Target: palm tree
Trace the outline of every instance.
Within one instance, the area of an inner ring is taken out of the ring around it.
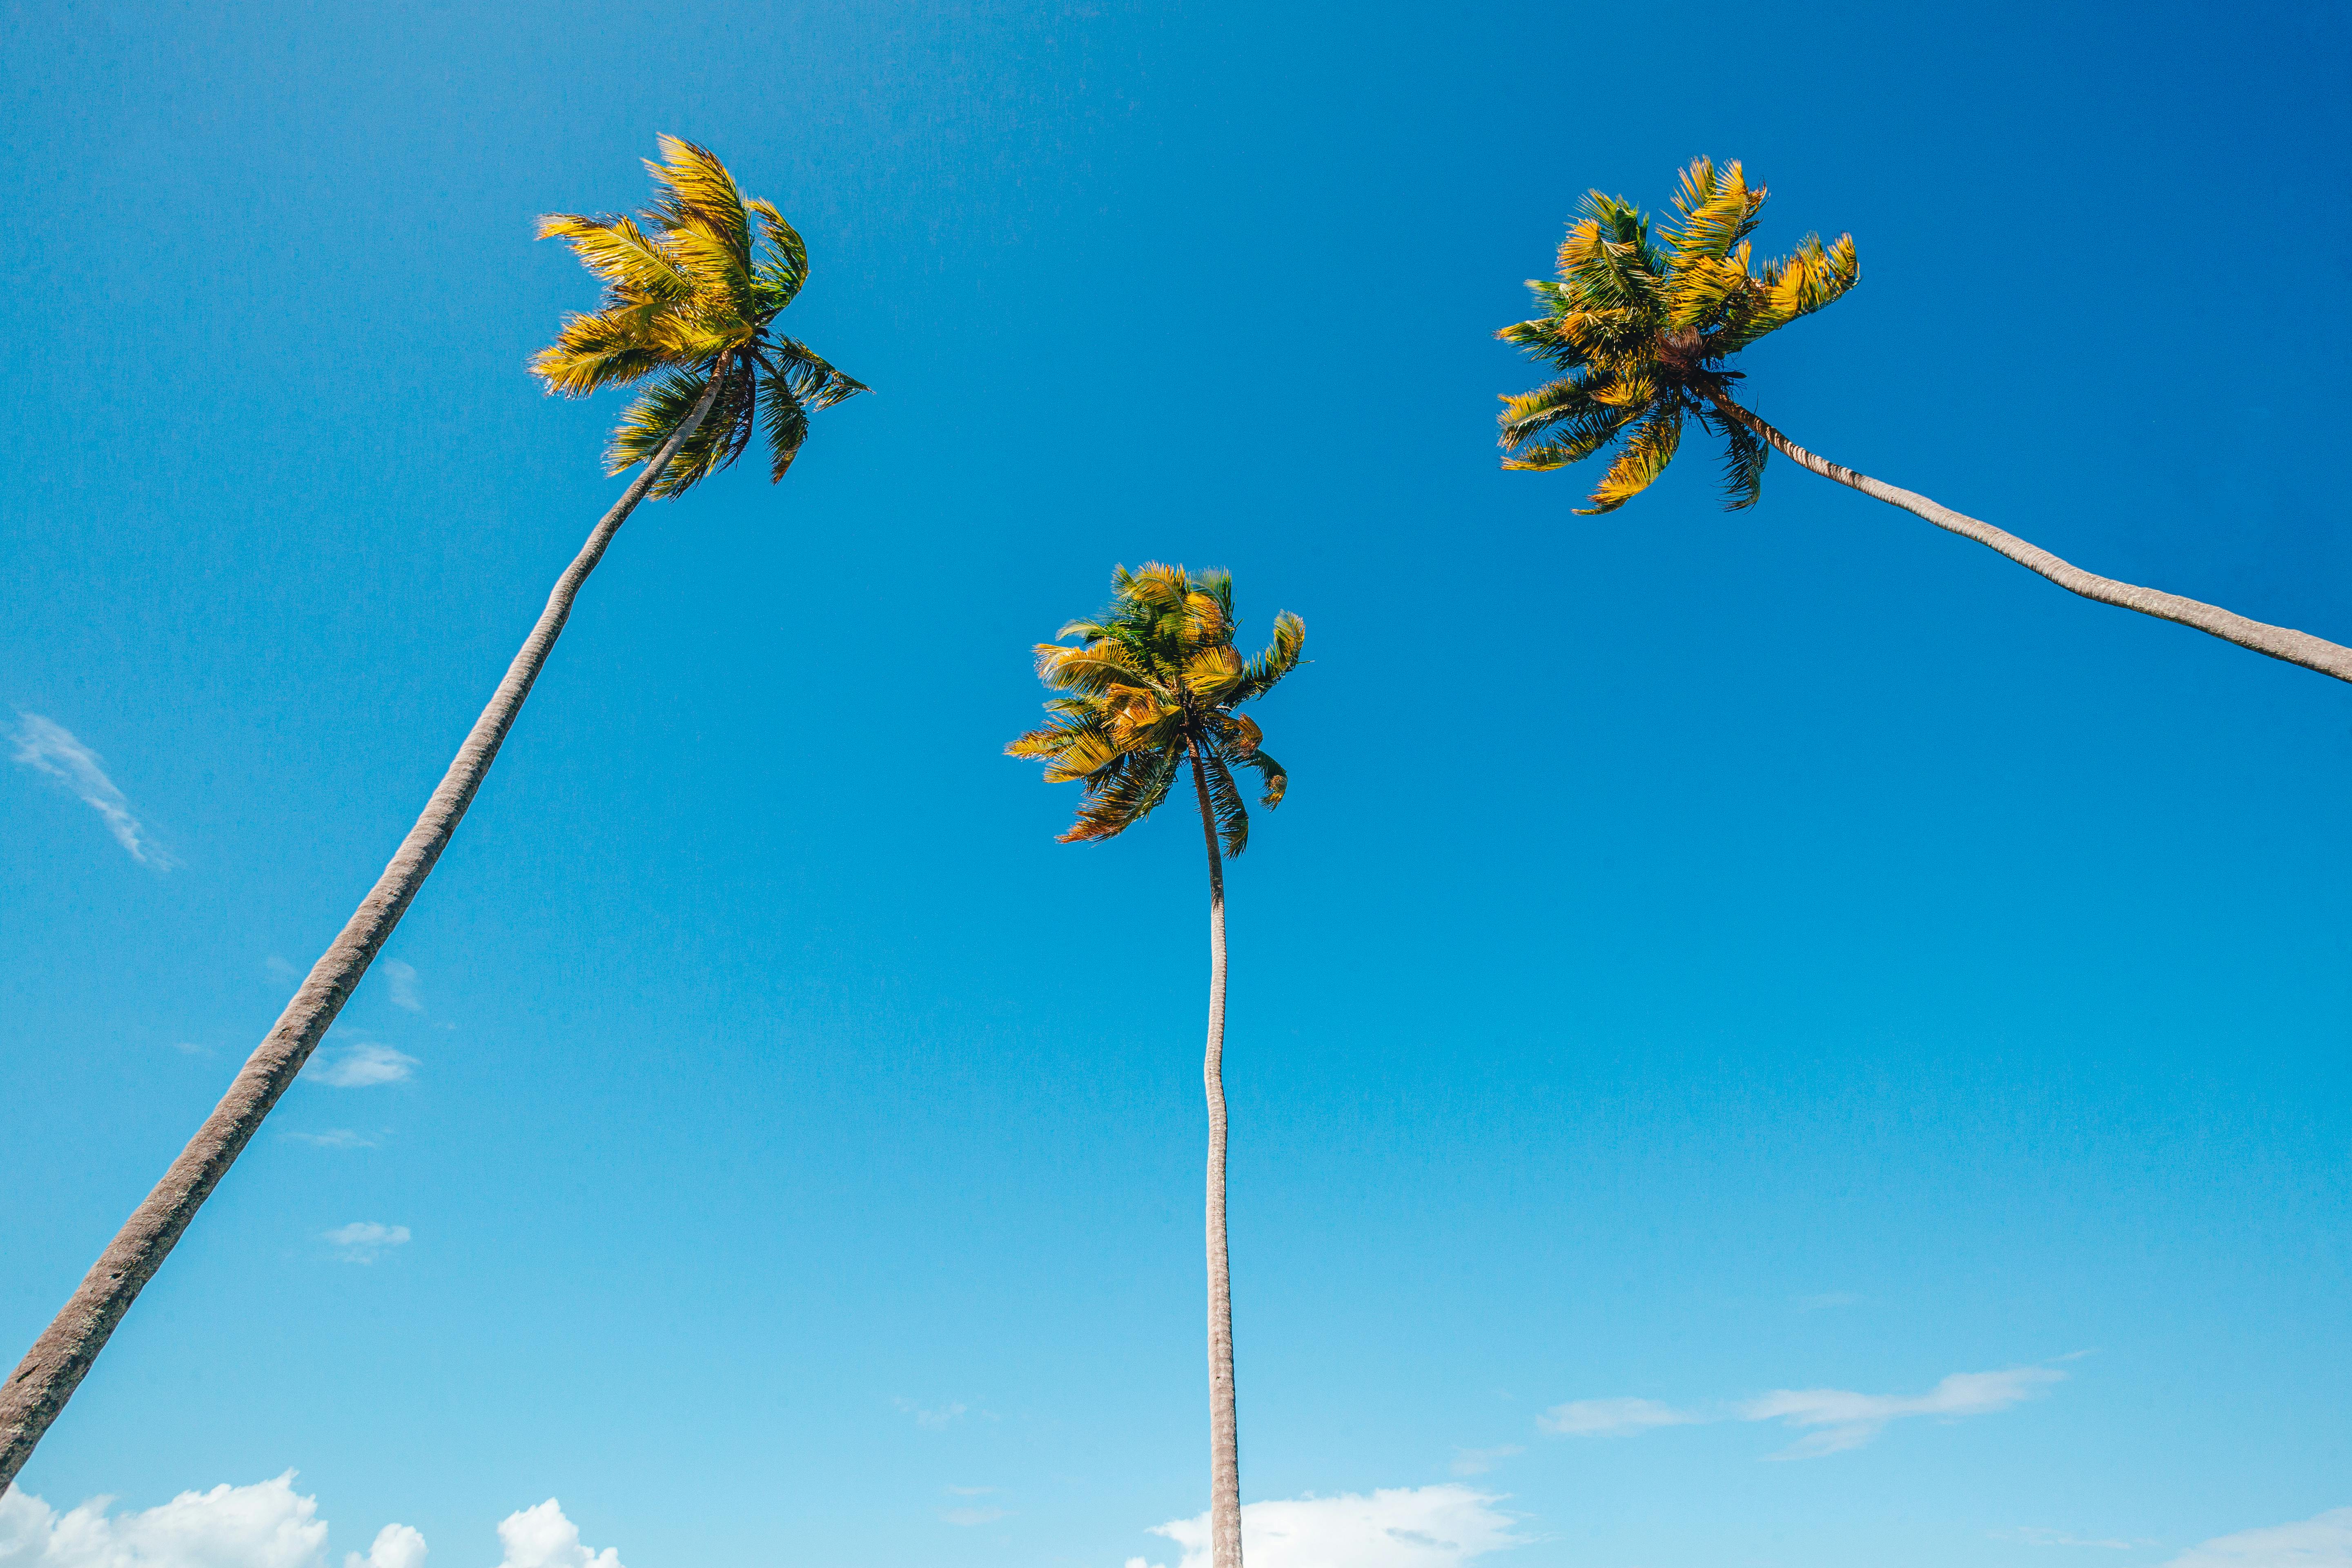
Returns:
[[[1826,247],[1810,236],[1790,258],[1754,263],[1748,240],[1768,192],[1747,184],[1738,162],[1720,169],[1703,157],[1683,172],[1675,203],[1678,221],[1655,223],[1628,201],[1592,191],[1559,250],[1557,280],[1529,280],[1544,313],[1496,333],[1566,374],[1525,395],[1506,395],[1501,421],[1506,468],[1555,469],[1614,446],[1620,448],[1581,514],[1612,512],[1651,483],[1674,458],[1686,419],[1725,443],[1724,484],[1731,510],[1755,504],[1769,447],[1804,468],[1983,544],[2081,596],[2179,623],[2276,658],[2352,682],[2352,648],[2245,617],[2193,599],[2095,575],[1994,526],[1821,458],[1796,444],[1732,396],[1741,373],[1726,368],[1727,360],[1770,332],[1837,300],[1860,279],[1851,236]]]
[[[1211,1396],[1213,1568],[1242,1568],[1242,1548],[1232,1321],[1225,1212],[1226,1115],[1222,1077],[1226,971],[1223,860],[1246,848],[1250,820],[1233,769],[1246,766],[1261,775],[1261,805],[1277,806],[1286,790],[1286,773],[1263,748],[1259,726],[1234,710],[1268,691],[1301,661],[1304,623],[1286,611],[1276,617],[1272,645],[1247,661],[1233,647],[1236,623],[1230,574],[1148,563],[1138,572],[1114,571],[1114,601],[1095,621],[1072,621],[1057,635],[1078,645],[1042,644],[1035,648],[1038,677],[1058,695],[1045,704],[1055,719],[1011,742],[1007,755],[1044,760],[1047,783],[1081,782],[1084,792],[1077,819],[1060,842],[1107,840],[1143,819],[1163,800],[1188,763],[1206,841],[1209,874],[1211,981],[1203,1078],[1209,1125],[1206,1194],[1209,1366]]]
[[[644,217],[557,216],[541,219],[540,235],[564,237],[607,288],[601,310],[566,320],[557,342],[531,362],[551,392],[575,395],[660,373],[660,378],[625,416],[607,452],[611,471],[644,465],[558,581],[543,612],[395,856],[207,1119],[0,1390],[0,1490],[12,1481],[89,1368],[113,1330],[325,1034],[447,846],[562,631],[581,586],[625,519],[648,493],[674,497],[739,457],[765,410],[773,478],[781,479],[807,433],[807,414],[864,389],[794,340],[772,333],[772,319],[793,300],[807,274],[803,242],[771,204],[741,198],[728,171],[708,150],[665,136],[663,163],[647,163],[658,189]],[[757,214],[763,245],[754,242],[749,216]]]

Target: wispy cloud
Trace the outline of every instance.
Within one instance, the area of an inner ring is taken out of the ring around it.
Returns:
[[[339,1249],[339,1255],[343,1260],[359,1263],[373,1263],[387,1250],[408,1244],[412,1238],[410,1229],[404,1226],[387,1226],[375,1222],[353,1222],[322,1233],[322,1238]]]
[[[1539,1429],[1557,1436],[1621,1436],[1662,1427],[1727,1420],[1775,1421],[1807,1434],[1790,1447],[1767,1457],[1775,1459],[1813,1458],[1861,1447],[1876,1437],[1892,1421],[1930,1415],[1948,1420],[1999,1412],[2040,1395],[2067,1374],[2048,1365],[1948,1375],[1923,1395],[1884,1395],[1833,1389],[1780,1390],[1711,1410],[1679,1409],[1652,1399],[1617,1398],[1578,1401],[1555,1406],[1537,1418]]]
[[[376,1140],[363,1136],[350,1129],[331,1129],[321,1132],[289,1131],[286,1136],[315,1147],[337,1149],[362,1149],[378,1147]]]
[[[1458,1477],[1469,1477],[1486,1473],[1492,1470],[1503,1460],[1523,1453],[1524,1447],[1518,1445],[1503,1445],[1486,1448],[1457,1448],[1450,1468],[1451,1473]]]
[[[1793,1303],[1800,1312],[1808,1312],[1842,1308],[1859,1304],[1863,1298],[1853,1292],[1834,1291],[1801,1296],[1793,1299]]]
[[[407,963],[396,961],[385,961],[381,966],[385,975],[388,998],[394,1006],[412,1012],[421,1012],[423,1008],[418,984],[417,970]]]
[[[893,1404],[899,1410],[912,1415],[918,1426],[929,1430],[941,1430],[968,1412],[969,1407],[963,1403],[953,1403],[931,1408],[921,1407],[917,1402],[901,1396],[894,1399]]]
[[[2338,1508],[2298,1522],[2249,1530],[2207,1541],[2173,1559],[2167,1568],[2352,1568],[2352,1508]]]
[[[408,1079],[418,1059],[391,1047],[373,1042],[357,1042],[347,1045],[321,1048],[304,1068],[299,1077],[338,1089],[369,1087]]]
[[[1860,1447],[1874,1438],[1893,1420],[1915,1416],[1957,1417],[1997,1413],[2046,1392],[2048,1385],[2064,1380],[2066,1373],[2046,1366],[1948,1375],[1927,1394],[1914,1396],[1875,1395],[1830,1389],[1773,1391],[1740,1406],[1739,1418],[1751,1421],[1777,1420],[1788,1426],[1813,1431],[1772,1458],[1811,1458]]]
[[[14,744],[13,761],[56,782],[98,813],[115,839],[134,860],[160,871],[172,869],[179,862],[153,844],[122,792],[104,771],[100,757],[68,731],[46,717],[19,711],[17,724],[5,731]]]
[[[1529,1538],[1517,1533],[1515,1518],[1497,1508],[1504,1497],[1449,1483],[1416,1489],[1384,1489],[1370,1493],[1261,1501],[1243,1507],[1244,1558],[1255,1568],[1459,1568],[1489,1553],[1529,1543]],[[1181,1568],[1207,1568],[1211,1562],[1208,1514],[1152,1528],[1181,1548]],[[1127,1568],[1152,1568],[1142,1557],[1128,1559]]]
[[[2027,1545],[2126,1550],[2153,1545],[2153,1542],[2145,1540],[2095,1539],[2079,1537],[2062,1531],[2041,1527],[2020,1527],[2015,1529],[1990,1531],[1988,1538]]]
[[[1536,1418],[1539,1430],[1560,1436],[1599,1436],[1629,1434],[1665,1426],[1702,1423],[1712,1418],[1702,1414],[1676,1409],[1658,1401],[1644,1398],[1621,1397],[1569,1402],[1550,1408]]]
[[[978,1506],[951,1509],[941,1513],[940,1519],[949,1524],[963,1527],[973,1527],[1010,1516],[1011,1510],[996,1506]]]

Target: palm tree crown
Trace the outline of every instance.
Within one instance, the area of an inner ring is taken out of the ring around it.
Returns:
[[[536,354],[530,366],[553,394],[580,396],[662,373],[616,427],[605,458],[614,474],[655,456],[719,381],[711,407],[654,486],[654,494],[673,498],[741,457],[764,416],[773,479],[781,479],[807,436],[808,415],[866,389],[796,339],[772,331],[773,319],[790,305],[807,278],[806,246],[794,229],[769,202],[744,196],[715,154],[681,138],[661,137],[663,163],[646,163],[657,188],[655,201],[638,216],[553,214],[541,218],[538,236],[562,237],[606,286],[597,311],[568,316],[554,344]]]
[[[1673,459],[1686,416],[1726,443],[1724,487],[1735,510],[1756,502],[1768,448],[1756,432],[1731,413],[1730,384],[1741,377],[1723,362],[1780,327],[1833,302],[1860,279],[1851,235],[1825,247],[1812,235],[1789,258],[1754,264],[1748,241],[1768,191],[1746,184],[1738,162],[1719,169],[1703,156],[1683,172],[1675,203],[1680,222],[1653,222],[1632,203],[1593,190],[1559,252],[1558,280],[1528,280],[1545,314],[1502,329],[1496,335],[1568,373],[1533,392],[1503,398],[1502,437],[1507,469],[1549,469],[1576,462],[1623,438],[1623,446],[1580,515],[1611,512],[1649,485]]]
[[[1059,637],[1081,639],[1076,647],[1053,642],[1036,647],[1038,677],[1059,695],[1045,704],[1055,719],[1012,742],[1006,754],[1045,760],[1046,782],[1083,782],[1085,794],[1076,824],[1059,837],[1065,842],[1108,838],[1143,819],[1165,798],[1184,761],[1196,758],[1206,783],[1225,855],[1239,855],[1247,845],[1248,815],[1232,769],[1254,768],[1263,780],[1262,805],[1278,805],[1286,787],[1286,772],[1263,747],[1259,725],[1233,710],[1271,689],[1301,661],[1304,622],[1286,611],[1276,617],[1272,645],[1253,659],[1237,654],[1231,574],[1149,563],[1138,572],[1116,569],[1114,602],[1094,620],[1072,621]]]

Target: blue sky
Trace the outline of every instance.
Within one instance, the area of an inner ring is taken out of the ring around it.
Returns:
[[[1864,285],[1749,356],[1749,393],[1792,437],[2109,572],[2340,639],[2352,636],[2341,481],[2352,220],[2339,196],[2352,37],[2339,7],[1135,6],[16,6],[8,32],[11,434],[0,490],[0,1342],[27,1344],[205,1111],[404,831],[571,552],[614,491],[594,459],[619,403],[546,400],[520,367],[591,283],[531,216],[636,204],[657,132],[703,140],[803,228],[814,268],[789,325],[877,391],[824,416],[784,488],[745,468],[634,519],[598,574],[477,807],[333,1037],[130,1317],[10,1501],[28,1563],[83,1568],[48,1515],[99,1496],[141,1568],[310,1568],[348,1552],[521,1568],[772,1563],[1175,1565],[1207,1489],[1198,1229],[1202,869],[1181,816],[1093,849],[1053,843],[1075,800],[997,753],[1037,711],[1026,647],[1101,601],[1115,562],[1231,566],[1252,637],[1297,610],[1314,660],[1260,711],[1294,787],[1233,873],[1234,1226],[1244,1489],[1335,1568],[2141,1565],[2352,1562],[2343,1302],[2352,1274],[2344,691],[2324,678],[2066,595],[1983,551],[1776,462],[1757,510],[1723,514],[1702,453],[1612,518],[1571,517],[1588,476],[1498,473],[1492,400],[1538,377],[1497,342],[1589,184],[1658,205],[1692,154],[1740,159],[1774,190],[1760,243],[1853,231]],[[211,1507],[289,1526],[278,1557],[185,1546]]]

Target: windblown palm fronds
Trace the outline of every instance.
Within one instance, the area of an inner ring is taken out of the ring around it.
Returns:
[[[1232,576],[1220,571],[1191,575],[1182,567],[1149,563],[1137,572],[1117,569],[1114,602],[1095,620],[1073,620],[1058,635],[1079,642],[1038,645],[1037,674],[1058,696],[1046,702],[1055,721],[1021,736],[1007,747],[1008,755],[1045,760],[1047,782],[1082,782],[1086,793],[1075,825],[1060,837],[1066,842],[1108,838],[1141,820],[1161,803],[1186,761],[1197,760],[1225,854],[1239,855],[1246,846],[1250,822],[1233,769],[1252,768],[1261,776],[1261,805],[1278,805],[1287,785],[1286,773],[1263,747],[1259,725],[1234,709],[1267,692],[1301,661],[1304,623],[1286,611],[1276,618],[1273,644],[1253,659],[1235,651]]]
[[[617,426],[605,456],[614,473],[656,455],[719,378],[713,405],[656,483],[653,494],[674,498],[742,456],[764,419],[772,479],[781,479],[806,438],[809,414],[867,389],[796,339],[775,332],[772,323],[803,288],[808,270],[805,245],[794,228],[769,202],[742,196],[725,166],[708,149],[666,135],[659,140],[665,161],[646,163],[657,188],[655,201],[637,216],[556,214],[541,218],[539,237],[563,238],[606,287],[599,310],[566,318],[556,342],[535,356],[530,366],[551,393],[573,396],[658,376]]]
[[[1701,157],[1683,172],[1675,204],[1679,221],[1655,223],[1631,203],[1593,190],[1559,250],[1557,280],[1528,280],[1545,314],[1501,329],[1497,335],[1568,373],[1533,392],[1505,396],[1501,425],[1507,469],[1562,468],[1622,441],[1583,516],[1612,511],[1649,485],[1674,458],[1687,417],[1725,443],[1724,484],[1731,509],[1750,506],[1758,498],[1767,446],[1748,424],[1730,412],[1730,386],[1741,377],[1724,362],[1772,331],[1835,300],[1860,279],[1852,237],[1826,245],[1810,235],[1789,258],[1756,262],[1748,241],[1768,192],[1747,184],[1738,162],[1722,168]]]

